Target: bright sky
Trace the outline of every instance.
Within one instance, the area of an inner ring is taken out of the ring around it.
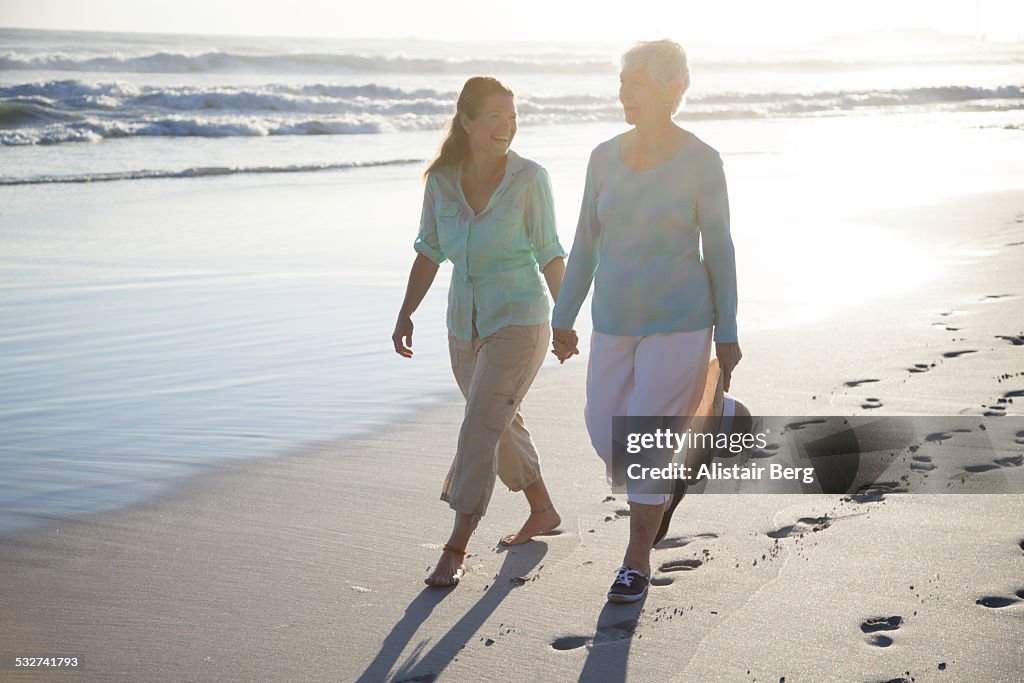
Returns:
[[[12,27],[143,32],[383,38],[414,36],[426,39],[537,41],[622,41],[664,36],[695,42],[745,41],[752,42],[794,41],[880,29],[891,30],[921,28],[973,36],[977,33],[996,40],[1020,40],[1024,34],[1024,3],[1019,0],[861,0],[842,3],[817,0],[724,0],[720,2],[674,2],[670,0],[517,0],[513,2],[392,0],[374,2],[341,0],[21,0],[0,0],[0,26]]]

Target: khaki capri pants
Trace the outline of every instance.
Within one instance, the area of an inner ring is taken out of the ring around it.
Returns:
[[[537,481],[541,476],[537,451],[520,412],[522,400],[537,375],[547,352],[551,333],[549,324],[506,326],[482,340],[475,335],[472,341],[461,340],[449,335],[449,348],[453,372],[459,387],[466,400],[466,408],[459,436],[456,455],[443,485],[441,496],[457,512],[473,515],[477,520],[484,515],[491,497],[496,475],[511,491],[520,491]]]

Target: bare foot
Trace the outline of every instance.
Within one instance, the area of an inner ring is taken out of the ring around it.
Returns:
[[[518,545],[530,541],[533,537],[550,531],[558,527],[562,520],[552,505],[543,510],[531,513],[517,534],[505,536],[500,540],[500,544],[506,546]]]
[[[427,585],[433,587],[451,587],[458,584],[465,571],[465,567],[463,563],[463,555],[458,554],[451,551],[445,550],[442,554],[434,571],[431,575],[424,580]]]

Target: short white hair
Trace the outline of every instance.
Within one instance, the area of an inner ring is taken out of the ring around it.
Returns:
[[[677,111],[690,84],[690,74],[686,53],[678,43],[666,39],[654,41],[640,42],[630,49],[621,57],[621,70],[644,68],[652,79],[663,88],[680,86],[678,96],[672,104],[672,112]]]

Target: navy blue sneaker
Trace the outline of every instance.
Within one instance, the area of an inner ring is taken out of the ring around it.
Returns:
[[[607,594],[607,601],[617,603],[631,603],[642,599],[647,593],[649,582],[649,578],[637,570],[626,567],[621,567],[616,570],[616,578]]]

